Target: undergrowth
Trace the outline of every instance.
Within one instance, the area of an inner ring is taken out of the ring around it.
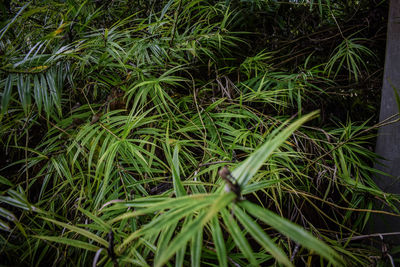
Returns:
[[[399,196],[382,192],[371,179],[378,171],[371,167],[378,159],[372,150],[376,124],[376,95],[380,85],[382,62],[378,47],[384,39],[384,18],[378,12],[385,9],[385,3],[343,1],[344,5],[321,0],[308,3],[266,1],[209,1],[205,0],[135,1],[11,1],[10,5],[2,4],[4,17],[0,31],[1,95],[0,131],[2,148],[0,209],[1,255],[7,265],[87,265],[224,266],[272,265],[301,266],[337,266],[368,265],[389,260],[389,252],[383,255],[367,242],[359,242],[372,214],[398,215]],[[376,210],[371,207],[378,200],[391,211]],[[354,14],[374,21],[355,23]]]

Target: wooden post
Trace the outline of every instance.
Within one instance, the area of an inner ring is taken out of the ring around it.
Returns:
[[[400,0],[391,0],[389,10],[387,36],[386,52],[383,83],[381,100],[380,115],[379,120],[382,121],[388,117],[399,113],[398,107],[395,100],[394,88],[400,93]],[[399,122],[379,128],[376,147],[376,153],[386,159],[375,167],[393,176],[392,178],[380,175],[375,176],[375,181],[380,188],[384,191],[390,193],[400,194],[400,123]],[[390,232],[398,232],[400,229],[400,218],[378,215],[376,215],[372,221],[372,231],[377,233]],[[400,244],[400,236],[396,236],[394,239],[397,244]]]

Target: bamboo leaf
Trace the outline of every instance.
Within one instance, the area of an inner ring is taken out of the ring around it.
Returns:
[[[44,217],[41,218],[52,223],[53,223],[70,230],[81,235],[86,237],[97,242],[105,247],[108,247],[108,242],[102,238],[88,231],[81,228],[64,223],[48,218]]]
[[[11,74],[6,78],[4,90],[2,94],[1,109],[1,113],[0,120],[6,112],[8,108],[9,102],[11,98],[12,88],[12,84],[14,77],[15,76]]]
[[[279,248],[274,243],[257,223],[255,223],[253,219],[240,209],[235,209],[235,213],[239,221],[258,243],[264,247],[264,249],[270,253],[276,259],[281,263],[287,266],[294,266],[289,260],[283,251]]]
[[[201,229],[199,229],[194,235],[191,241],[191,266],[196,267],[200,267],[201,265],[201,254],[203,246],[203,230]]]
[[[244,233],[239,227],[232,216],[230,215],[228,210],[224,208],[221,212],[223,220],[228,230],[237,246],[243,254],[249,261],[252,266],[259,266],[259,265],[255,256],[255,254],[252,249],[247,240]]]
[[[254,176],[264,163],[272,154],[277,148],[285,142],[288,137],[304,123],[309,120],[315,117],[318,113],[318,111],[315,111],[298,119],[292,123],[282,130],[283,126],[280,127],[274,131],[263,145],[255,151],[244,161],[237,167],[232,171],[232,175],[237,179],[239,184],[243,187],[248,184],[252,177]]]
[[[243,201],[238,204],[249,213],[258,219],[266,223],[285,235],[307,248],[316,252],[326,259],[331,263],[336,266],[342,266],[342,260],[338,254],[330,247],[323,242],[319,240],[309,233],[300,227],[286,219],[281,217],[274,213],[268,210],[258,206],[248,201]]]
[[[225,267],[228,266],[227,259],[227,253],[226,249],[225,242],[221,228],[219,224],[218,218],[214,217],[211,221],[210,225],[214,243],[216,250],[219,263],[219,266]]]
[[[162,266],[180,249],[202,229],[203,229],[204,225],[215,216],[230,203],[231,203],[236,196],[232,193],[230,194],[221,194],[217,200],[210,206],[210,208],[200,213],[200,215],[186,226],[182,230],[175,238],[170,244],[166,250],[161,252],[159,259],[159,261],[155,263],[155,266]]]
[[[172,171],[174,190],[177,197],[178,197],[186,195],[186,192],[183,186],[180,178],[179,161],[179,147],[177,144],[174,149],[172,163]]]
[[[56,236],[48,236],[34,235],[33,237],[53,242],[60,243],[65,245],[72,246],[78,248],[85,249],[91,251],[96,251],[100,249],[100,247],[94,245],[89,243],[77,240],[67,238]]]

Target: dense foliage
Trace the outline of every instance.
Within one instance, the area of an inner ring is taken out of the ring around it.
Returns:
[[[362,235],[372,214],[400,214],[396,207],[400,198],[381,191],[373,182],[375,155],[372,151],[382,74],[387,2],[374,0],[336,1],[204,0],[124,1],[47,0],[43,1],[4,1],[0,6],[3,17],[0,33],[1,138],[0,255],[10,265],[118,265],[237,266],[282,264],[288,266],[311,265],[363,265],[394,262],[395,249],[383,252]],[[372,209],[377,200],[387,211]]]

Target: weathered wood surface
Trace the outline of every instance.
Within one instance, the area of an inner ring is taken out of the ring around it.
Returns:
[[[393,86],[400,92],[400,0],[390,0],[390,6],[388,20],[387,38],[385,63],[380,112],[380,121],[381,121],[399,112],[396,102]],[[400,194],[400,122],[382,127],[378,131],[378,135],[376,147],[376,153],[388,160],[382,161],[386,166],[379,164],[376,165],[377,168],[393,176],[393,178],[382,176],[377,176],[375,180],[378,186],[382,189],[387,192]],[[389,232],[400,231],[400,218],[381,216],[375,216],[373,230],[376,232]],[[397,244],[400,240],[398,235]]]

